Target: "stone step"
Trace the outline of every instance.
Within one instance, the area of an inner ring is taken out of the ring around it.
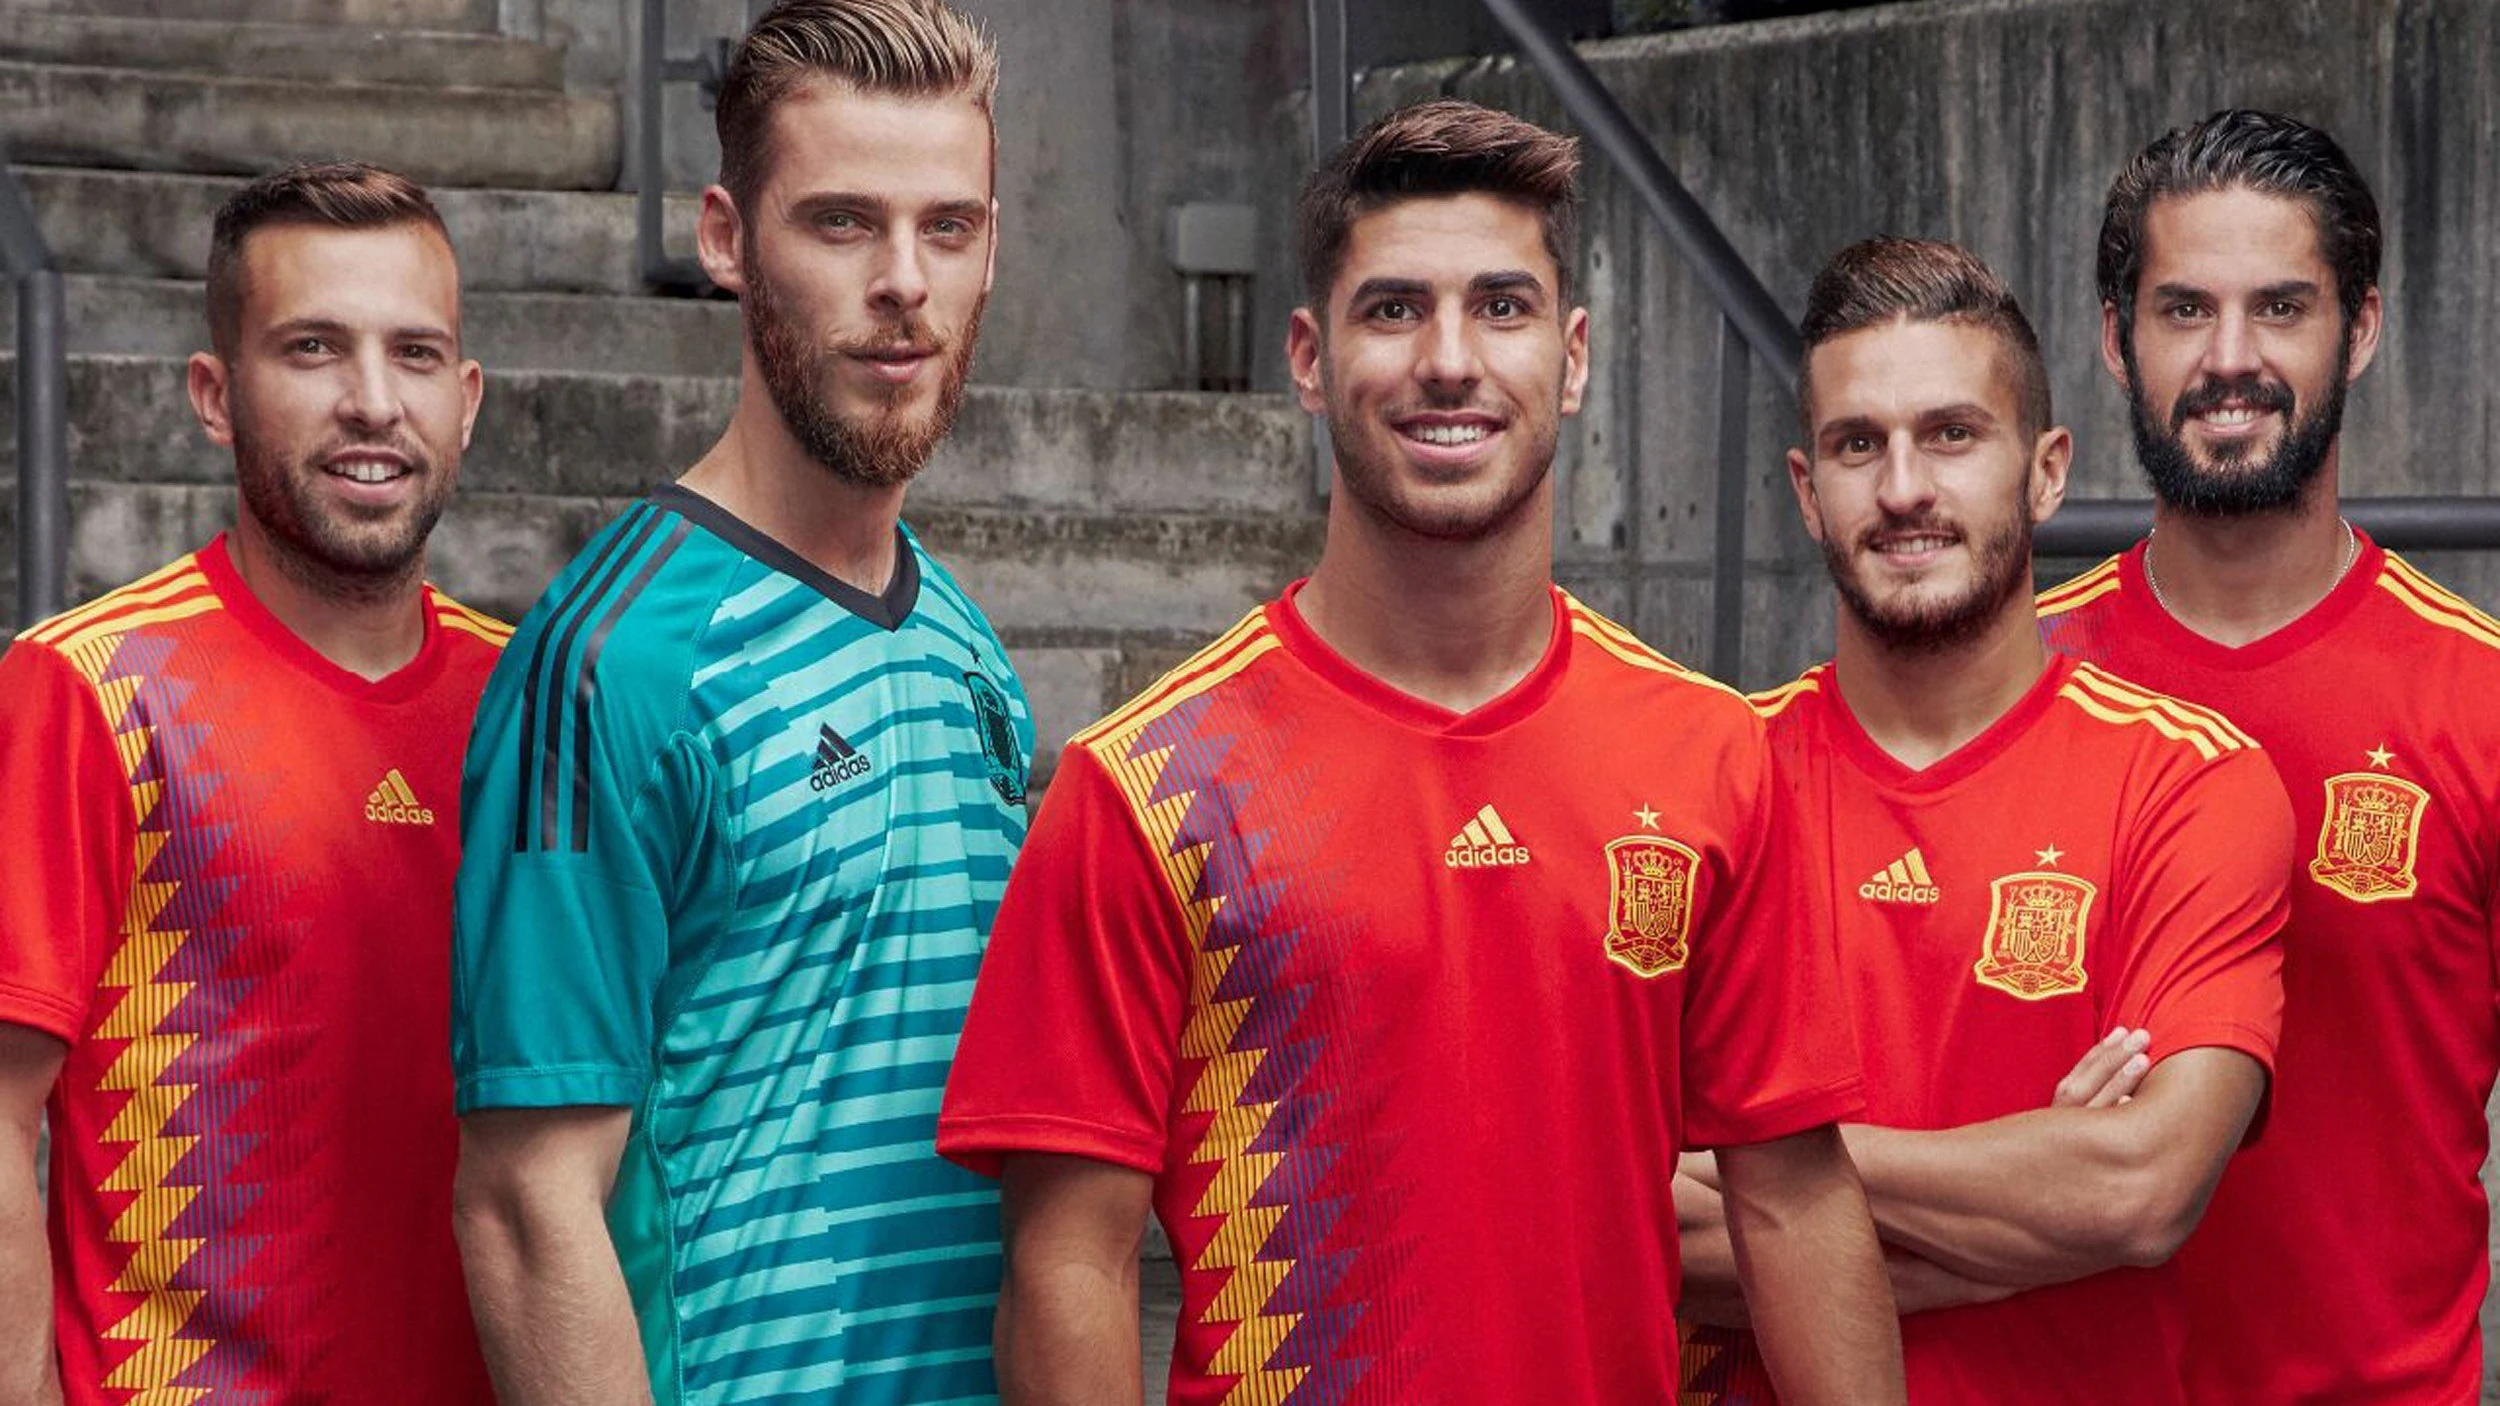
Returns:
[[[152,20],[288,23],[491,32],[499,25],[501,0],[0,0],[0,14],[13,20],[19,14],[69,14]]]
[[[955,432],[912,491],[914,506],[1135,523],[1103,530],[1143,551],[1260,550],[1277,524],[1299,524],[1315,514],[1307,418],[1285,397],[976,387],[969,392]],[[717,439],[736,400],[735,379],[518,371],[491,374],[462,482],[477,492],[623,501],[681,472]],[[186,395],[181,357],[77,356],[68,363],[73,477],[218,485],[231,480],[231,461],[202,438]],[[0,355],[0,472],[15,472],[15,355]],[[1012,531],[967,524],[982,542],[1043,544]],[[1222,530],[1173,527],[1180,518],[1223,524]]]
[[[394,31],[326,25],[213,22],[193,19],[139,19],[81,12],[76,14],[10,14],[0,28],[0,60],[179,72],[313,83],[355,82],[436,85],[455,73],[463,87],[558,89],[563,83],[563,50],[553,46],[495,35],[436,31]]]
[[[734,377],[739,367],[739,310],[733,301],[637,296],[521,293],[469,290],[462,299],[465,350],[495,374],[519,370],[560,370],[669,376]],[[180,358],[207,347],[204,286],[201,282],[74,274],[63,279],[71,354]],[[0,344],[13,344],[17,311],[14,299],[0,298]]]
[[[428,184],[555,189],[611,188],[619,167],[619,115],[613,99],[532,90],[296,82],[163,73],[127,68],[0,62],[0,148],[24,164],[252,175],[296,161],[352,157],[391,167]]]
[[[635,201],[633,196],[601,192],[440,188],[431,191],[459,250],[465,287],[471,291],[641,292],[635,257]],[[14,168],[36,209],[39,226],[67,271],[146,278],[203,278],[216,209],[244,182],[236,178],[22,165]],[[667,202],[668,251],[682,257],[691,253],[696,199],[680,196]]]

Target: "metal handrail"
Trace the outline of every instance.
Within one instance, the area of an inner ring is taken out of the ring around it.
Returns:
[[[68,547],[66,317],[62,276],[18,176],[0,163],[0,268],[15,283],[19,309],[16,332],[18,444],[18,541],[17,616],[21,629],[56,614],[65,606]]]
[[[668,59],[666,0],[643,0],[637,54],[638,119],[632,171],[636,187],[636,252],[640,277],[650,291],[680,295],[707,294],[714,288],[698,261],[671,257],[665,251],[664,91],[667,81],[694,82],[708,98],[716,96],[725,77],[732,41],[715,35],[696,58]]]

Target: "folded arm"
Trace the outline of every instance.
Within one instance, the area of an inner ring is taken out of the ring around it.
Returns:
[[[1139,1337],[1139,1263],[1153,1179],[1133,1169],[1073,1156],[1010,1153],[1002,1162],[1002,1207],[1006,1263],[995,1331],[996,1359],[1003,1406],[1138,1406],[1143,1396]]]
[[[2147,1072],[2132,1099],[2104,1107],[2050,1107],[1957,1128],[1923,1131],[1854,1126],[1846,1134],[1883,1239],[1964,1278],[2023,1287],[2070,1280],[2115,1267],[2165,1262],[2197,1223],[2230,1154],[2238,1146],[2264,1092],[2266,1072],[2254,1058],[2233,1049],[2195,1048],[2171,1056]]]
[[[453,1217],[481,1342],[500,1402],[507,1406],[645,1406],[653,1399],[635,1315],[604,1214],[630,1127],[630,1111],[619,1108],[486,1109],[463,1117]]]

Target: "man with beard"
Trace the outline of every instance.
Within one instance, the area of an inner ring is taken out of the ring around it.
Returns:
[[[424,583],[425,542],[452,488],[481,397],[480,367],[461,357],[458,268],[442,222],[426,193],[395,173],[345,163],[298,167],[246,184],[216,215],[206,276],[210,350],[190,358],[187,389],[208,438],[234,453],[240,499],[233,530],[152,575],[31,629],[0,655],[0,876],[0,1401],[55,1406],[202,1399],[482,1406],[491,1399],[448,1225],[456,1143],[451,1080],[441,1058],[461,744],[506,629]],[[49,1218],[36,1178],[36,1138],[49,1106]]]
[[[1608,1406],[1673,1397],[1677,1250],[1667,1180],[1680,1146],[1722,1147],[1737,1246],[1776,1371],[1801,1403],[1900,1401],[1893,1316],[1863,1200],[1832,1126],[1861,1096],[1845,1028],[1832,1022],[1832,955],[1776,825],[1758,722],[1733,694],[1668,662],[1551,584],[1551,468],[1561,416],[1577,412],[1587,372],[1587,313],[1570,302],[1578,156],[1573,142],[1483,107],[1441,101],[1383,117],[1313,173],[1299,207],[1306,305],[1293,315],[1287,354],[1303,405],[1328,417],[1338,463],[1324,552],[1312,574],[1071,744],[1001,914],[940,1120],[939,1149],[1004,1181],[1008,1276],[997,1319],[1001,1383],[1011,1404],[1139,1401],[1136,1257],[1150,1207],[1166,1227],[1183,1271],[1183,1310],[1169,1393],[1173,1402],[1476,1401]]]
[[[1840,962],[1867,1079],[1867,1124],[1845,1130],[1894,1273],[1910,1398],[1916,1405],[2178,1406],[2183,1307],[2171,1258],[2261,1106],[2278,1029],[2289,806],[2263,754],[2225,720],[2045,650],[2031,605],[2030,534],[2062,500],[2072,440],[2052,419],[2046,376],[2032,329],[2012,296],[1979,261],[1950,244],[1885,237],[1844,249],[1815,279],[1801,328],[1808,348],[1799,390],[1807,444],[1787,458],[1806,529],[1822,547],[1838,596],[1836,658],[1756,700],[1769,725],[1774,775],[1798,815],[1838,916]],[[1708,1322],[1687,1353],[1687,1390],[1722,1406],[1772,1401],[1756,1366],[1708,1159],[1692,1159],[1676,1190],[1690,1252],[1683,1312]]]
[[[2488,1277],[2486,1200],[2476,1178],[2489,1143],[2483,1109],[2500,1064],[2500,767],[2500,626],[2339,518],[2341,405],[2380,344],[2379,217],[2365,180],[2327,134],[2282,116],[2229,110],[2158,138],[2115,181],[2098,253],[2106,364],[2129,399],[2140,456],[2158,498],[2154,533],[2126,554],[2041,597],[2048,643],[2224,712],[2266,745],[2294,801],[2297,868],[2285,936],[2287,1009],[2279,1095],[2267,1139],[2236,1164],[2181,1263],[2191,1293],[2191,1389],[2201,1403],[2450,1403],[2474,1399],[2482,1373],[2477,1319]]]
[[[1004,650],[979,612],[898,519],[905,488],[948,430],[962,395],[992,265],[994,52],[974,24],[935,0],[782,0],[739,45],[718,99],[722,181],[704,193],[698,235],[707,272],[742,300],[746,331],[740,398],[724,437],[677,483],[657,490],[588,544],[528,617],[489,688],[468,760],[470,822],[458,893],[453,1049],[463,1127],[457,1225],[488,1356],[503,1404],[975,1402],[995,1398],[987,1335],[999,1274],[997,1196],[932,1149],[939,1097],[990,918],[1022,835],[1031,722]]]

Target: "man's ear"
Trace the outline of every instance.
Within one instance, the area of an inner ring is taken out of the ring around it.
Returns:
[[[2133,391],[2126,369],[2123,340],[2118,307],[2114,302],[2104,302],[2102,306],[2102,325],[2101,352],[2105,367],[2121,390],[2131,395]]]
[[[196,416],[212,443],[229,448],[235,443],[229,403],[230,371],[226,363],[213,352],[194,352],[186,366],[186,389]]]
[[[1806,531],[1811,539],[1818,543],[1825,541],[1824,529],[1820,519],[1819,502],[1811,478],[1811,461],[1804,450],[1792,448],[1785,454],[1788,473]]]
[[[1577,414],[1582,407],[1589,370],[1589,314],[1585,307],[1571,309],[1565,320],[1566,367],[1560,409],[1563,415]]]
[[[2073,437],[2066,426],[2053,426],[2036,439],[2029,472],[2028,497],[2033,525],[2047,521],[2061,506],[2066,493],[2073,452]]]
[[[1306,413],[1323,416],[1327,411],[1320,360],[1325,350],[1324,335],[1315,314],[1308,307],[1296,307],[1289,320],[1286,351],[1290,376],[1294,384],[1299,402]]]
[[[2348,358],[2346,380],[2348,385],[2356,381],[2375,358],[2383,325],[2383,306],[2379,289],[2374,285],[2366,291],[2361,307],[2357,309],[2348,336]]]
[[[715,183],[702,192],[696,229],[698,259],[707,276],[717,286],[735,296],[744,296],[744,242],[748,235],[736,202],[725,188]]]

